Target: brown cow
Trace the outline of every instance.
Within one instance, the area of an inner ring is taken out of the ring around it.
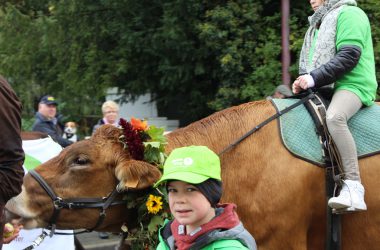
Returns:
[[[47,133],[45,133],[37,131],[21,131],[21,136],[22,140],[32,140],[45,138],[49,136]]]
[[[324,248],[326,220],[326,208],[324,176],[324,170],[309,163],[294,157],[282,146],[276,122],[271,122],[230,151],[222,155],[222,175],[224,186],[223,201],[234,202],[238,205],[238,212],[247,229],[253,234],[260,250],[293,249],[314,249],[319,250]],[[143,188],[153,183],[159,176],[155,168],[141,162],[130,160],[118,140],[120,133],[116,128],[105,126],[91,139],[79,142],[67,148],[57,157],[37,168],[37,170],[61,197],[94,197],[105,196],[120,182],[125,186],[138,181],[138,188]],[[244,104],[224,110],[167,135],[168,141],[167,152],[174,148],[187,145],[205,145],[219,153],[227,146],[248,131],[276,112],[268,100]],[[380,155],[360,160],[362,179],[367,191],[366,196],[368,211],[343,216],[342,250],[364,249],[380,249],[380,201],[378,181],[380,177]],[[45,226],[51,215],[52,207],[51,200],[30,175],[25,177],[23,193],[6,206],[26,218],[26,226]],[[88,228],[93,226],[98,217],[98,210],[85,209],[82,210],[63,211],[58,223],[59,228]],[[117,230],[123,221],[132,221],[125,213],[122,207],[113,207],[101,229],[106,230]]]

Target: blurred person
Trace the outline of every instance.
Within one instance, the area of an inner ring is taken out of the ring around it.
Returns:
[[[269,100],[273,98],[276,99],[281,99],[286,98],[292,96],[293,96],[293,94],[291,90],[287,85],[282,84],[278,86],[277,86],[273,94],[272,95],[267,97],[266,99]]]
[[[63,138],[63,132],[61,124],[58,120],[57,111],[57,106],[58,104],[54,97],[50,95],[44,95],[40,100],[38,106],[38,111],[35,116],[35,121],[31,130],[46,133],[54,139],[58,143],[63,147],[67,147],[73,143],[72,141]]]
[[[92,132],[93,135],[95,131],[96,131],[96,129],[105,124],[110,124],[116,126],[118,126],[119,121],[118,116],[119,118],[119,105],[115,102],[110,100],[105,102],[104,102],[101,109],[102,109],[103,118],[98,121],[96,125],[94,125]]]
[[[4,212],[4,207],[8,200],[17,195],[21,192],[21,187],[23,179],[24,173],[22,166],[24,161],[24,152],[22,148],[22,142],[20,134],[21,128],[21,114],[22,106],[18,98],[6,80],[0,76],[0,143],[0,221],[0,234],[3,235],[6,231],[4,227],[5,223]],[[7,243],[16,237],[11,236],[4,242]],[[2,237],[0,241],[0,250],[2,248],[4,237]]]
[[[92,132],[93,135],[97,129],[101,126],[106,124],[110,124],[116,126],[120,125],[119,124],[119,118],[118,120],[119,114],[119,105],[115,102],[111,100],[110,100],[103,103],[101,108],[102,110],[103,118],[98,121],[96,125],[94,125]],[[98,234],[99,238],[104,239],[108,239],[110,235],[106,232],[99,232]]]

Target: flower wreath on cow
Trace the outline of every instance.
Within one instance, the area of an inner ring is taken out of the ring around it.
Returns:
[[[165,186],[162,185],[157,188],[153,189],[141,196],[141,195],[130,193],[127,194],[128,208],[137,208],[138,214],[138,226],[137,230],[129,231],[128,240],[133,241],[133,249],[155,249],[158,244],[158,228],[163,224],[165,219],[170,219],[170,215],[166,192]],[[166,143],[166,139],[164,135],[164,129],[153,126],[148,126],[147,121],[131,118],[131,123],[121,118],[119,124],[123,130],[123,134],[120,138],[120,140],[128,151],[133,159],[138,160],[143,160],[158,167],[162,171],[165,158],[164,147]]]

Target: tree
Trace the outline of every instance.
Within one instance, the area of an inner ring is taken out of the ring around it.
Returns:
[[[81,120],[98,115],[108,87],[117,86],[124,95],[122,101],[130,101],[142,94],[151,93],[159,108],[159,114],[181,120],[181,126],[197,120],[215,111],[244,102],[261,99],[270,94],[277,85],[281,84],[281,23],[280,0],[260,0],[210,1],[188,0],[143,1],[125,0],[114,1],[94,0],[14,0],[0,2],[0,73],[8,78],[24,103],[24,117],[33,116],[36,100],[47,92],[57,97],[62,105],[58,106],[68,119]],[[298,72],[298,58],[304,35],[308,25],[307,18],[312,12],[308,2],[291,1],[290,40],[292,59],[291,73],[294,80]],[[367,12],[372,24],[376,61],[379,66],[379,22],[380,8],[378,0],[363,0],[358,3]]]

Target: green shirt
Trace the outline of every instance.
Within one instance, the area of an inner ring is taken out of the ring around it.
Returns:
[[[338,18],[337,27],[336,46],[338,51],[342,45],[355,45],[361,48],[362,52],[360,59],[358,63],[353,70],[349,72],[336,81],[335,90],[339,90],[343,89],[348,90],[356,94],[361,100],[363,104],[367,106],[372,105],[376,97],[377,81],[376,82],[375,64],[372,40],[370,23],[365,13],[360,8],[353,6],[345,6],[342,10]]]
[[[336,41],[336,46],[337,52],[343,45],[354,45],[361,48],[361,56],[357,65],[349,72],[348,72],[336,81],[335,86],[335,90],[347,90],[356,94],[361,100],[364,105],[369,106],[373,104],[376,97],[377,83],[376,79],[374,53],[373,48],[370,23],[367,16],[361,9],[355,6],[344,6],[340,12],[337,20]],[[314,46],[312,46],[309,56],[309,62],[314,54]],[[314,45],[318,35],[318,31],[316,30],[313,43]]]

